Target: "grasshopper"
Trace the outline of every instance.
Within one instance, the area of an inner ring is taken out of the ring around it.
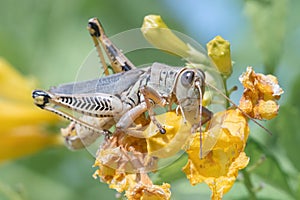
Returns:
[[[107,76],[102,78],[98,79],[75,83],[65,84],[52,88],[48,91],[39,90],[35,90],[32,95],[37,106],[41,108],[55,113],[85,128],[85,131],[80,130],[85,133],[78,136],[66,138],[67,145],[73,150],[92,143],[95,139],[101,135],[108,135],[111,127],[115,125],[117,129],[125,131],[137,137],[143,137],[140,130],[130,127],[138,117],[148,111],[150,118],[157,127],[160,133],[164,134],[165,130],[161,124],[156,120],[153,108],[155,104],[164,107],[168,105],[170,107],[175,103],[177,112],[181,112],[185,121],[189,121],[193,126],[193,132],[212,117],[212,112],[201,105],[205,84],[205,75],[203,71],[199,69],[192,69],[184,67],[172,67],[164,64],[156,63],[148,67],[137,69],[126,57],[108,38],[105,34],[101,24],[96,18],[89,19],[88,29],[93,40]],[[105,61],[100,46],[101,45],[110,59],[112,70],[117,74],[109,75]],[[58,108],[63,108],[84,114],[83,118],[77,118]]]
[[[101,62],[104,68],[105,77],[97,79],[60,85],[52,88],[48,91],[38,90],[33,91],[33,96],[35,104],[41,108],[57,114],[73,122],[66,131],[69,132],[76,128],[77,135],[64,134],[67,146],[72,149],[78,149],[92,144],[99,136],[104,135],[106,136],[110,134],[109,129],[114,126],[119,130],[123,131],[136,137],[145,137],[142,133],[145,127],[138,127],[134,126],[134,121],[148,111],[149,119],[154,123],[161,134],[166,134],[163,124],[156,120],[155,114],[153,110],[155,106],[168,107],[170,111],[173,105],[176,104],[176,112],[181,114],[184,120],[189,122],[192,126],[191,133],[201,130],[201,126],[211,119],[213,113],[202,105],[202,99],[205,91],[206,79],[205,74],[201,69],[182,67],[173,67],[160,63],[156,63],[144,68],[136,68],[126,57],[109,39],[105,34],[101,24],[96,18],[89,19],[88,29],[93,40]],[[112,70],[115,74],[110,75],[100,46],[101,45],[110,61]],[[76,117],[64,110],[70,111],[71,110],[84,115],[81,117]],[[202,141],[200,137],[200,157],[202,157]],[[219,93],[223,93],[212,85],[208,85]],[[230,99],[225,96],[223,97],[235,105]],[[260,125],[253,119],[256,124]],[[248,118],[247,114],[243,112]]]

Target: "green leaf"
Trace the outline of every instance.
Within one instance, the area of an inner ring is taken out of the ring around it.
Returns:
[[[270,127],[275,136],[277,136],[276,143],[281,147],[284,152],[286,156],[297,170],[299,174],[300,170],[300,156],[296,153],[299,151],[300,137],[299,130],[300,108],[299,99],[300,91],[299,93],[300,82],[299,75],[294,83],[292,90],[288,91],[290,95],[288,97],[287,103],[281,106],[279,111],[279,115],[270,123]]]
[[[265,182],[285,192],[291,196],[292,196],[296,195],[289,184],[289,179],[288,175],[282,168],[278,160],[274,154],[276,153],[271,151],[263,145],[256,141],[250,138],[246,150],[247,155],[251,158],[250,163],[248,169],[255,164],[260,161],[262,156],[266,156],[266,160],[252,170],[251,169],[251,173],[254,173],[261,177]],[[257,186],[256,184],[254,187]]]
[[[282,48],[286,32],[287,6],[288,0],[247,0],[245,3],[245,11],[251,22],[253,27],[257,42],[262,54],[264,64],[266,68],[266,73],[273,73],[277,66],[280,60],[282,52]]]
[[[299,149],[300,140],[299,129],[299,125],[300,113],[298,108],[292,105],[284,105],[286,106],[281,106],[280,111],[280,118],[277,118],[273,123],[277,131],[274,133],[278,134],[278,141],[277,141],[283,148],[287,157],[288,157],[294,166],[295,167],[296,167],[299,172],[300,170],[300,156],[298,155]]]

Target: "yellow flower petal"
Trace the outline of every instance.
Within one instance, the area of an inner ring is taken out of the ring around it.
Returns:
[[[157,127],[151,122],[147,129],[143,132],[150,133],[155,133],[153,136],[146,139],[147,143],[147,147],[149,156],[155,156],[159,158],[165,158],[170,157],[174,155],[182,149],[187,143],[190,137],[191,131],[191,126],[188,122],[184,123],[181,115],[176,115],[176,112],[168,112],[157,116],[156,117],[158,121],[163,122],[166,133],[162,134],[157,131]]]
[[[207,44],[208,55],[213,61],[222,75],[226,76],[230,76],[232,72],[232,65],[230,49],[230,43],[222,38],[221,36],[217,36]]]
[[[159,15],[149,15],[144,18],[144,21],[141,30],[144,36],[148,42],[157,48],[167,52],[181,57],[191,62],[196,63],[208,64],[209,62],[207,55],[202,53],[198,51],[190,45],[185,43],[174,34],[168,27]]]
[[[32,80],[29,80],[25,78],[8,63],[7,61],[0,57],[0,86],[1,84],[0,91],[0,97],[6,99],[25,102],[30,103],[28,102],[32,103],[32,99],[31,95],[33,88]]]
[[[34,126],[28,126],[26,127],[18,127],[13,129],[8,132],[1,133],[0,138],[0,145],[1,149],[0,154],[0,162],[7,160],[12,159],[31,154],[38,152],[45,148],[52,146],[64,144],[63,143],[59,134],[53,134],[45,133],[41,128]]]
[[[212,121],[219,121],[218,118],[222,118],[220,133],[215,144],[212,149],[204,158],[200,159],[199,155],[200,151],[200,141],[199,139],[200,133],[196,134],[192,143],[187,152],[189,157],[187,165],[183,169],[191,183],[193,185],[203,182],[206,182],[212,190],[213,195],[221,196],[231,188],[237,176],[238,170],[239,170],[247,166],[249,160],[243,152],[245,147],[249,132],[247,120],[238,110],[228,110],[223,112],[218,113],[213,117]],[[218,126],[212,124],[210,128],[205,132],[203,133],[203,144],[212,139],[211,137],[215,137],[215,133],[211,134],[210,130]]]
[[[216,178],[209,178],[205,179],[205,183],[208,185],[212,192],[211,200],[212,199],[217,200],[222,199],[223,195],[229,191],[233,185],[235,181],[238,174],[238,170],[245,168],[248,164],[249,163],[249,159],[244,152],[241,152],[237,158],[233,161],[229,169],[227,176],[223,176]]]
[[[175,35],[172,32],[164,22],[159,15],[149,15],[144,18],[144,21],[141,30],[144,35],[144,36],[148,41],[150,43],[154,46],[160,49],[179,56],[185,58],[189,57],[188,53],[189,49],[188,46]]]
[[[46,124],[47,123],[52,124],[59,121],[59,117],[51,113],[47,112],[44,111],[36,107],[32,102],[30,103],[18,102],[2,100],[0,98],[0,120],[2,125],[1,126],[0,131],[1,129],[0,135],[12,128],[19,126],[30,125]]]

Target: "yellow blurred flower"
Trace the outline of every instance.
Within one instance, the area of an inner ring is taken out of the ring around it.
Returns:
[[[24,77],[17,71],[6,61],[2,58],[0,58],[0,120],[1,124],[0,131],[0,162],[34,153],[39,151],[47,147],[61,143],[60,138],[58,134],[53,134],[46,130],[44,126],[46,124],[53,124],[60,121],[58,117],[52,114],[40,110],[33,104],[31,96],[32,91],[35,87],[33,81]]]
[[[207,42],[207,47],[208,55],[213,61],[221,74],[228,77],[229,76],[231,75],[232,71],[232,65],[230,49],[230,43],[222,38],[221,36],[218,36],[216,37],[208,43]]]
[[[279,85],[276,77],[271,75],[267,75],[255,73],[252,67],[248,67],[246,72],[241,75],[239,79],[241,83],[242,83],[244,87],[244,91],[243,95],[240,100],[240,108],[245,112],[252,117],[256,119],[266,119],[268,120],[274,118],[278,114],[279,106],[277,102],[283,92]]]
[[[187,165],[183,169],[191,183],[193,185],[204,182],[209,186],[212,192],[212,199],[221,199],[223,195],[232,187],[236,179],[239,170],[244,168],[248,165],[249,159],[245,154],[244,151],[249,132],[247,120],[238,110],[228,110],[215,114],[211,122],[211,125],[208,130],[203,133],[203,144],[210,140],[215,139],[216,133],[212,133],[212,131],[218,131],[218,137],[216,142],[209,153],[202,159],[199,157],[200,151],[200,132],[194,135],[192,144],[186,151],[189,157]],[[220,124],[218,124],[219,119],[222,119]],[[217,130],[213,129],[217,126]]]

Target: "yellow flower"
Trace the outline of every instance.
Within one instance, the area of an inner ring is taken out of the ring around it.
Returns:
[[[0,133],[0,144],[1,148],[0,153],[0,162],[34,153],[47,147],[61,143],[59,136],[48,132],[44,126],[46,123],[53,124],[58,122],[59,118],[56,116],[40,110],[33,104],[31,94],[33,89],[35,88],[32,80],[25,78],[8,63],[2,58],[0,58],[0,120],[1,124]]]
[[[221,74],[228,77],[229,76],[231,75],[232,71],[232,64],[230,52],[230,43],[222,38],[221,36],[217,36],[207,44],[208,55],[213,61]]]
[[[170,157],[174,155],[186,146],[190,138],[191,132],[191,126],[188,122],[184,123],[181,115],[178,115],[174,112],[167,112],[167,113],[159,115],[156,117],[158,121],[162,121],[166,130],[166,134],[160,134],[155,125],[151,122],[150,124],[144,132],[147,133],[156,133],[150,137],[146,139],[147,143],[147,148],[149,156],[155,156],[159,158],[166,158]]]
[[[271,75],[267,75],[255,73],[252,67],[248,67],[246,72],[240,76],[239,80],[243,84],[244,88],[244,92],[241,98],[239,107],[245,112],[252,117],[258,119],[266,119],[268,120],[274,118],[278,114],[279,106],[277,102],[283,92],[283,91],[278,84],[277,78]]]
[[[215,114],[211,122],[211,125],[207,131],[203,132],[203,145],[208,142],[217,139],[216,143],[212,147],[211,151],[202,159],[199,157],[200,151],[200,132],[194,135],[192,144],[187,151],[189,157],[187,165],[183,169],[191,183],[193,185],[204,182],[209,186],[212,191],[212,199],[221,199],[224,194],[229,191],[236,179],[239,170],[247,166],[249,159],[245,154],[244,151],[249,132],[247,120],[238,110],[228,110]],[[220,123],[218,122],[222,119]]]
[[[159,15],[149,15],[145,16],[141,30],[144,36],[148,42],[157,48],[167,52],[181,57],[193,63],[209,64],[209,61],[206,55],[198,51],[193,47],[189,44],[187,44],[177,37],[168,27]]]

